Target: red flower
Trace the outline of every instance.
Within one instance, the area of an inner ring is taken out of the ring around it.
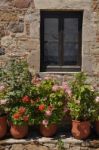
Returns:
[[[29,116],[24,116],[23,119],[25,122],[28,122],[29,118]]]
[[[40,104],[42,105],[39,105],[39,110],[42,111],[45,109],[45,105],[44,104]]]
[[[20,114],[19,113],[15,113],[13,116],[14,119],[18,120],[20,118]]]
[[[22,99],[23,102],[27,103],[31,102],[30,97],[28,96],[24,96]]]
[[[19,113],[22,114],[24,114],[26,110],[26,108],[22,107],[19,108]]]

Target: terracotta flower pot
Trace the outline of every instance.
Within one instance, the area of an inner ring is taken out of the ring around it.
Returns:
[[[6,135],[7,131],[7,117],[5,116],[1,117],[0,118],[0,138],[2,138]]]
[[[41,124],[40,127],[40,131],[41,135],[43,135],[45,137],[51,137],[57,132],[57,128],[58,128],[56,124],[52,124],[47,127],[45,127],[45,126]]]
[[[96,131],[97,135],[99,135],[99,120],[95,122]]]
[[[80,121],[73,120],[72,123],[72,135],[77,139],[86,139],[90,134],[91,130],[90,126],[90,122],[88,121],[84,121],[80,122]]]
[[[28,133],[28,125],[21,126],[15,125],[11,125],[10,132],[13,137],[17,139],[20,139],[26,137]]]

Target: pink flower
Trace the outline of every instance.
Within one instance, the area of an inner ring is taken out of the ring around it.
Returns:
[[[0,88],[0,92],[3,92],[5,90],[5,86],[3,85],[1,85]]]
[[[43,79],[47,80],[51,79],[51,78],[47,76]]]
[[[48,118],[49,117],[52,115],[52,111],[48,110],[45,112],[45,114]]]
[[[70,98],[72,94],[72,93],[70,88],[66,82],[63,82],[62,85],[63,90],[69,95]]]
[[[64,108],[64,113],[66,113],[70,110],[68,108]]]
[[[54,85],[52,88],[52,91],[55,92],[59,90],[59,86],[58,85]]]
[[[46,119],[42,121],[42,123],[46,128],[48,124],[48,119],[47,121]]]
[[[65,82],[62,83],[62,87],[65,91],[69,89],[70,89],[67,83]]]
[[[34,77],[32,80],[32,84],[34,84],[38,86],[39,87],[42,79],[38,77]]]
[[[98,102],[99,104],[99,96],[97,96],[95,100],[97,104]]]
[[[69,97],[73,96],[72,95],[72,93],[70,89],[67,89],[66,91]]]

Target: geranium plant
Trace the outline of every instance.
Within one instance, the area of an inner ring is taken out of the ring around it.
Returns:
[[[96,95],[94,91],[92,89],[90,85],[86,83],[86,75],[82,72],[77,74],[76,73],[75,79],[72,81],[71,85],[72,93],[72,98],[71,96],[70,100],[68,104],[68,108],[69,107],[72,119],[81,121],[88,120],[92,120],[92,118],[94,111],[94,102]]]
[[[9,121],[15,125],[24,125],[29,124],[29,123],[31,120],[31,112],[29,108],[23,105],[19,105],[21,106],[17,106],[12,109],[9,114]]]
[[[61,120],[62,120],[64,115],[66,112],[66,106],[65,108],[69,95],[70,97],[70,90],[67,84],[65,83],[62,84],[64,85],[59,85],[56,81],[50,78],[45,78],[44,80],[40,81],[39,85],[39,87],[37,83],[37,86],[39,95],[38,95],[39,97],[35,99],[35,106],[36,114],[35,123],[38,124],[42,124],[46,126],[47,127],[49,125],[54,123],[59,124]],[[36,88],[36,85],[35,86]]]

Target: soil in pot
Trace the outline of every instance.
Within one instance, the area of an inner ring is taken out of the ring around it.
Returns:
[[[73,120],[72,123],[72,135],[77,139],[85,139],[89,136],[91,132],[90,123],[89,121],[84,121],[80,122],[80,121]]]
[[[52,124],[47,127],[45,127],[45,126],[41,124],[40,127],[40,132],[42,136],[47,137],[51,137],[56,134],[58,128],[56,124]]]
[[[1,118],[0,116],[0,138],[2,138],[6,135],[7,131],[7,117],[6,116],[2,116]]]
[[[95,122],[95,126],[97,135],[99,135],[99,120]]]
[[[10,132],[13,137],[13,138],[18,139],[20,139],[26,137],[28,134],[28,125],[21,126],[15,125],[11,125]]]

